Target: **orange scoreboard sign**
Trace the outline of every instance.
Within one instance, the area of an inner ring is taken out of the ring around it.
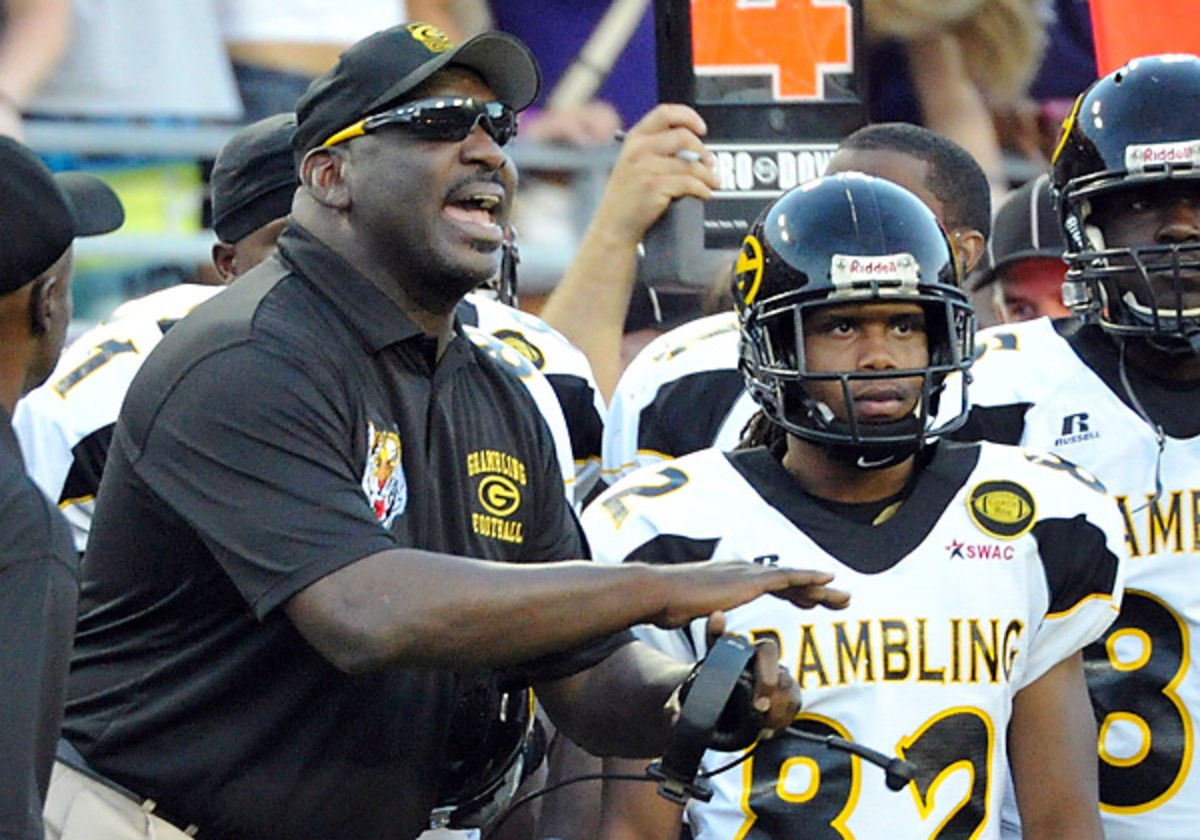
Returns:
[[[853,72],[854,35],[852,10],[848,2],[812,0],[776,0],[764,2],[749,0],[691,0],[691,11],[694,65],[697,76],[768,76],[771,84],[770,98],[776,102],[825,100],[825,79],[830,74]]]

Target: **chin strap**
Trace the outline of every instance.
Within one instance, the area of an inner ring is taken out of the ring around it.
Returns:
[[[1155,503],[1161,498],[1163,490],[1161,475],[1161,468],[1165,445],[1165,432],[1162,426],[1154,421],[1144,407],[1133,388],[1128,376],[1126,356],[1128,343],[1122,339],[1119,343],[1119,353],[1118,370],[1120,381],[1135,411],[1147,425],[1151,427],[1155,433],[1157,448],[1154,479],[1155,485],[1153,496],[1143,505],[1133,510],[1132,513],[1137,513]]]
[[[497,297],[500,302],[513,307],[518,306],[517,277],[517,267],[520,261],[519,250],[516,241],[516,231],[512,225],[506,225],[504,229],[501,262],[496,287]]]

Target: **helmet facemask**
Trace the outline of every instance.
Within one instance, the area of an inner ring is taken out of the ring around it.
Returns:
[[[802,292],[786,294],[756,302],[746,311],[742,328],[741,363],[750,390],[767,416],[789,433],[822,446],[832,458],[862,469],[881,469],[905,461],[930,440],[964,424],[967,410],[965,388],[956,389],[961,409],[949,420],[934,426],[947,375],[954,370],[965,371],[971,360],[971,344],[975,319],[966,298],[926,293],[888,294],[881,292],[806,300]],[[804,317],[817,308],[837,303],[872,303],[918,303],[924,311],[929,354],[928,365],[906,369],[834,371],[812,371],[805,354]],[[879,422],[860,417],[855,405],[854,393],[858,383],[920,379],[918,400],[912,413],[895,421]],[[813,397],[811,383],[835,382],[841,391],[845,417],[839,417],[830,406]]]
[[[1200,352],[1200,240],[1127,246],[1109,246],[1094,209],[1096,202],[1126,204],[1131,202],[1130,193],[1141,192],[1147,184],[1160,183],[1167,189],[1181,184],[1168,173],[1158,178],[1132,181],[1081,197],[1071,196],[1068,212],[1083,232],[1083,247],[1068,249],[1067,293],[1076,311],[1114,336],[1142,339],[1160,352],[1174,355]],[[1200,200],[1200,180],[1188,179]]]
[[[1164,209],[1182,197],[1200,196],[1200,57],[1188,54],[1139,57],[1094,83],[1079,97],[1065,124],[1052,160],[1052,183],[1058,196],[1067,244],[1065,259],[1069,263],[1062,297],[1075,313],[1120,339],[1136,338],[1167,354],[1200,353],[1200,243],[1179,230],[1167,237],[1162,229],[1149,234],[1139,230],[1114,237],[1113,223],[1138,225],[1137,217],[1116,218],[1119,213],[1135,212],[1139,200],[1149,201]]]

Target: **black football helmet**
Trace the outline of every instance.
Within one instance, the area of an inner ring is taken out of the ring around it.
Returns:
[[[1052,160],[1052,182],[1057,193],[1067,243],[1064,300],[1082,318],[1099,323],[1110,335],[1143,337],[1161,350],[1181,353],[1200,347],[1200,309],[1185,303],[1187,287],[1200,288],[1200,241],[1152,242],[1134,247],[1110,247],[1094,217],[1097,202],[1117,206],[1146,190],[1191,190],[1200,198],[1200,58],[1190,54],[1139,57],[1092,84],[1077,100],[1065,124]]]
[[[865,469],[883,468],[906,459],[932,437],[962,426],[967,412],[965,373],[971,362],[975,323],[973,312],[960,283],[958,264],[943,228],[928,207],[909,191],[890,182],[855,172],[812,180],[788,192],[765,210],[745,239],[734,271],[734,298],[741,317],[740,366],[750,391],[767,417],[793,435],[822,444],[833,457]],[[804,315],[810,309],[829,303],[914,302],[925,310],[929,365],[918,369],[820,372],[809,370],[805,360]],[[899,421],[878,424],[860,421],[853,408],[850,384],[856,381],[921,377],[922,397],[914,414]],[[849,416],[838,419],[828,405],[810,397],[805,384],[820,380],[840,382]],[[934,423],[947,374],[962,370],[963,387],[957,388],[958,410]]]
[[[456,829],[478,828],[487,825],[509,805],[521,781],[538,768],[545,757],[546,741],[544,729],[536,718],[532,690],[502,691],[491,674],[467,681],[457,701],[446,746],[446,772],[442,781],[438,805],[431,814],[430,827]]]

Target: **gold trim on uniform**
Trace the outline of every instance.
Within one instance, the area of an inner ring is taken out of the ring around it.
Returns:
[[[897,619],[864,619],[857,622],[836,622],[829,628],[805,624],[800,626],[799,647],[793,670],[801,690],[855,683],[908,682],[947,684],[1008,682],[1017,656],[1021,653],[1024,624],[1019,619],[988,618],[948,619],[948,642],[936,640],[937,633],[929,631],[926,618]]]
[[[1124,521],[1126,544],[1131,557],[1169,553],[1176,555],[1200,551],[1200,489],[1172,490],[1159,493],[1146,493],[1143,502],[1131,510],[1129,496],[1115,496]]]

